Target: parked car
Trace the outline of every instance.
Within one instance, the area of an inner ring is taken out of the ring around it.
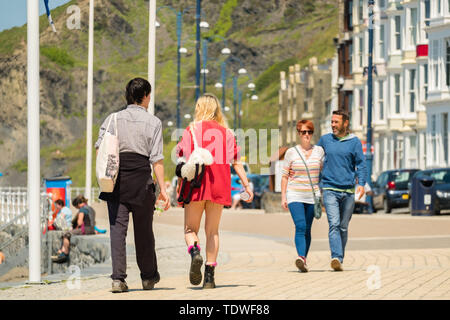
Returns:
[[[395,170],[389,170],[381,173],[376,181],[373,185],[373,203],[374,209],[384,209],[385,213],[391,213],[392,208],[409,207],[409,190],[408,186],[415,173],[419,171],[418,169],[397,169]]]
[[[438,168],[436,169],[424,170],[417,172],[414,176],[414,178],[418,178],[426,176],[434,179],[436,184],[435,185],[435,199],[434,208],[435,214],[439,214],[441,210],[445,210],[450,209],[450,168]]]

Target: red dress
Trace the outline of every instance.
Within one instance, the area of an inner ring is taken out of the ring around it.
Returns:
[[[193,191],[191,201],[199,201],[208,200],[226,206],[231,206],[231,175],[230,164],[236,160],[240,159],[239,148],[236,143],[236,140],[232,131],[223,127],[213,120],[207,121],[196,122],[194,130],[199,148],[204,148],[210,151],[214,159],[214,163],[209,166],[205,166],[205,174],[200,188],[194,188]],[[176,147],[176,152],[178,157],[184,157],[187,161],[194,148],[194,143],[189,128],[185,129],[181,140]],[[190,184],[191,183],[187,182],[183,197],[187,196]]]

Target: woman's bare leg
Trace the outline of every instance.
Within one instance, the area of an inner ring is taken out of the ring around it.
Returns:
[[[200,227],[201,220],[203,212],[205,209],[205,205],[206,201],[196,201],[185,205],[185,219],[184,217],[185,240],[188,247],[194,245],[194,242],[197,242],[199,244],[198,232]]]
[[[216,263],[219,247],[219,226],[223,208],[223,205],[218,204],[207,200],[206,205],[206,218],[205,222],[206,244],[206,250],[207,264],[212,264]]]

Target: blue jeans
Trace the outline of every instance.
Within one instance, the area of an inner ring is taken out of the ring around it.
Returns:
[[[314,205],[300,202],[293,202],[288,205],[291,215],[295,225],[295,243],[298,255],[299,256],[306,257],[308,253],[310,247],[311,239],[311,228],[314,217]]]
[[[344,257],[346,244],[348,237],[348,226],[351,219],[354,208],[354,194],[329,190],[323,190],[323,200],[327,215],[329,226],[329,241],[331,253],[331,258],[338,258],[342,263]]]

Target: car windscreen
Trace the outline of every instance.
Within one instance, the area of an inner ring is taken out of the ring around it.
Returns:
[[[408,183],[412,177],[415,172],[411,171],[400,171],[396,172],[391,173],[389,181],[393,181],[395,183],[396,189],[408,189]]]
[[[445,169],[443,170],[436,170],[430,173],[429,175],[436,180],[436,184],[450,184],[450,171],[449,169]]]

